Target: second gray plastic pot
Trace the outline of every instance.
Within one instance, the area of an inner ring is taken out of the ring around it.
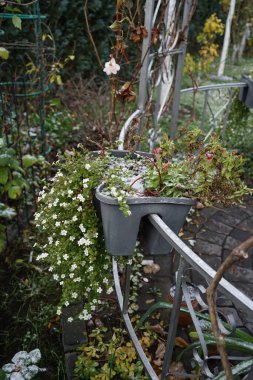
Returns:
[[[244,102],[245,105],[249,108],[253,108],[253,79],[245,75],[242,75],[242,82],[246,83],[247,85],[247,87],[240,88],[238,97],[240,101]]]
[[[106,195],[102,193],[103,185],[100,185],[96,190],[96,197],[100,202],[100,207],[104,233],[106,250],[111,254],[117,256],[129,256],[133,254],[135,247],[141,221],[143,221],[142,226],[142,232],[144,239],[144,244],[146,252],[153,255],[166,255],[173,249],[170,245],[157,231],[148,220],[147,217],[150,214],[158,214],[169,227],[177,234],[183,226],[186,217],[191,207],[196,201],[186,198],[147,197],[129,197],[127,200],[132,215],[125,217],[119,207],[118,200]]]

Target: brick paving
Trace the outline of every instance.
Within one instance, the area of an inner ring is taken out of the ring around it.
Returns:
[[[185,228],[185,238],[195,240],[193,250],[207,263],[216,270],[231,252],[234,248],[253,235],[253,197],[248,196],[242,205],[226,208],[220,207],[206,208],[199,210],[190,223]],[[248,252],[248,258],[242,262],[236,264],[231,267],[224,276],[226,279],[250,298],[253,299],[253,247]],[[253,333],[253,320],[249,318],[240,309],[236,308],[236,310],[243,326]],[[194,271],[192,274],[192,281],[196,283],[200,281],[199,275]]]

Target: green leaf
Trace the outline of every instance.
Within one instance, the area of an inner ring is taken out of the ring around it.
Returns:
[[[21,18],[16,15],[13,15],[12,20],[13,25],[17,28],[21,30],[22,28],[22,22]]]
[[[253,363],[253,359],[248,359],[250,360],[244,360],[242,361],[238,364],[232,367],[232,372],[233,376],[238,375],[244,374],[250,371],[251,367]],[[222,371],[219,375],[214,378],[213,380],[226,380],[226,376],[224,371]]]
[[[21,187],[17,186],[11,186],[8,190],[8,197],[11,199],[16,199],[21,195],[22,191]]]
[[[6,49],[2,47],[0,47],[0,58],[3,58],[1,59],[7,60],[9,57],[9,51]]]
[[[7,378],[5,373],[1,368],[0,370],[0,380],[6,380]],[[0,253],[1,251],[1,239],[0,241]]]
[[[51,99],[50,103],[52,106],[59,107],[61,104],[61,102],[59,98],[55,98]]]
[[[6,166],[11,163],[11,156],[7,154],[0,154],[0,166]]]
[[[28,168],[29,167],[30,167],[36,163],[37,163],[37,159],[36,157],[29,154],[28,154],[24,156],[23,155],[22,160],[24,167]]]
[[[239,338],[235,337],[225,336],[224,339],[226,347],[226,348],[240,351],[241,352],[245,352],[249,354],[249,355],[253,355],[253,344],[249,342],[245,342],[245,341]],[[208,341],[209,344],[217,346],[216,345],[216,340],[214,336],[213,335],[204,333],[203,335],[206,342]],[[189,336],[194,339],[199,339],[197,332],[191,332],[190,331]],[[195,343],[199,343],[199,345],[201,345],[199,341]]]
[[[9,171],[8,167],[0,167],[0,184],[4,185],[5,184],[7,183],[9,175]]]

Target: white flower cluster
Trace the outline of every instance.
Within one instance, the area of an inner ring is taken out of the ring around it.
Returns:
[[[63,168],[55,176],[47,188],[45,187],[39,195],[40,199],[38,210],[35,215],[36,226],[41,230],[46,238],[37,256],[37,260],[48,263],[52,277],[61,287],[62,295],[57,314],[61,315],[62,309],[85,295],[86,301],[85,308],[78,317],[84,320],[89,320],[96,307],[100,302],[99,298],[105,291],[108,295],[113,291],[112,284],[112,274],[110,270],[110,256],[103,253],[103,238],[99,233],[100,229],[90,196],[91,183],[94,187],[93,170],[93,164],[88,162],[84,163],[82,155],[79,166],[72,167],[66,174],[66,166],[60,162]],[[72,322],[74,317],[70,316],[68,321]],[[68,160],[74,159],[72,154]],[[36,245],[36,251],[40,246]]]

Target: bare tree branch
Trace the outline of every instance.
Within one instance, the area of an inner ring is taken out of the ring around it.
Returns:
[[[85,22],[86,24],[87,30],[89,37],[94,49],[98,62],[101,68],[103,69],[103,65],[100,58],[97,48],[92,35],[89,24],[88,17],[88,0],[85,0],[84,9]]]
[[[233,376],[230,364],[228,360],[227,355],[224,338],[220,331],[218,326],[216,304],[215,305],[216,294],[216,290],[219,283],[224,274],[235,262],[244,260],[244,259],[248,258],[247,252],[249,248],[253,246],[253,236],[252,236],[233,250],[231,253],[221,265],[217,271],[215,276],[207,289],[207,298],[212,328],[216,340],[217,348],[221,357],[221,361],[226,375],[227,380],[233,380]]]

